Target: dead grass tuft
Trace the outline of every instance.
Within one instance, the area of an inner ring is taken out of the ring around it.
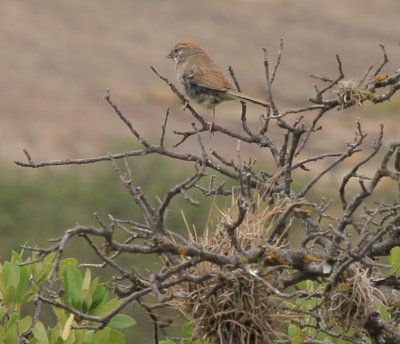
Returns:
[[[170,302],[193,326],[193,336],[204,340],[210,343],[226,344],[231,343],[270,343],[272,340],[285,337],[281,331],[282,323],[287,321],[287,316],[280,308],[280,299],[259,280],[255,279],[251,274],[242,270],[216,266],[208,262],[202,262],[191,269],[190,274],[197,275],[212,271],[212,277],[203,283],[189,283],[175,287],[175,295],[185,295]],[[236,236],[242,248],[258,247],[264,243],[273,227],[275,219],[286,207],[286,202],[282,200],[272,202],[261,197],[257,197],[256,203],[253,207],[249,206],[245,220],[236,230]],[[202,236],[190,235],[190,239],[194,245],[203,247],[212,252],[222,255],[230,255],[237,254],[226,231],[226,225],[234,222],[238,214],[235,199],[232,199],[232,206],[225,210],[219,210],[220,216],[213,232],[207,228]],[[249,268],[274,287],[279,285],[279,276],[275,269],[266,269],[257,264],[250,264]]]

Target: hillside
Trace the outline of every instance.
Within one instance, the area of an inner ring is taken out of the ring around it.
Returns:
[[[171,128],[187,128],[190,121],[166,86],[151,72],[149,65],[154,66],[163,74],[175,81],[173,66],[164,56],[176,42],[189,39],[200,43],[222,67],[232,64],[245,92],[263,96],[264,83],[261,47],[267,48],[272,61],[278,48],[280,36],[285,38],[285,52],[275,89],[275,94],[281,107],[303,104],[312,92],[313,80],[307,76],[311,73],[335,75],[335,53],[341,54],[345,71],[356,77],[362,75],[370,64],[379,64],[382,58],[378,43],[385,44],[392,63],[387,70],[400,67],[393,62],[400,61],[399,35],[400,29],[400,4],[398,0],[309,1],[269,0],[196,1],[192,0],[136,1],[120,0],[111,2],[91,0],[72,2],[68,0],[43,0],[37,1],[3,0],[0,33],[3,44],[0,60],[2,87],[0,102],[0,159],[10,166],[15,159],[23,159],[22,148],[27,146],[36,159],[46,159],[89,156],[108,151],[113,142],[127,136],[128,132],[103,101],[104,89],[110,89],[115,100],[140,130],[153,137],[158,135],[166,107],[173,107]],[[350,132],[357,116],[365,116],[367,126],[375,130],[378,124],[366,108],[356,114],[338,113],[337,118],[326,119],[340,135]],[[229,125],[238,125],[239,111],[237,103],[218,107],[218,120],[229,121]],[[396,117],[388,118],[389,135],[397,135],[396,127],[389,124]],[[210,143],[218,143],[218,134]]]

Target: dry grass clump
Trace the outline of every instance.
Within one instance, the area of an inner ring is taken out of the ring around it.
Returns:
[[[375,310],[374,305],[377,302],[385,304],[386,302],[385,297],[381,291],[375,287],[367,270],[358,263],[353,263],[344,274],[345,279],[333,289],[326,301],[327,316],[331,324],[340,324],[343,328],[348,329],[354,327],[361,327],[368,318],[371,312]]]
[[[175,293],[186,297],[172,300],[172,304],[193,326],[193,336],[204,340],[208,343],[229,344],[241,343],[263,344],[284,336],[280,330],[282,322],[288,319],[280,310],[280,299],[258,279],[251,274],[256,274],[271,285],[275,286],[279,285],[279,276],[276,270],[263,268],[257,264],[246,265],[247,270],[225,266],[220,267],[208,262],[202,262],[191,269],[190,274],[198,275],[212,271],[212,278],[200,283],[189,283],[175,287]],[[236,230],[236,236],[240,245],[244,250],[263,245],[273,227],[275,219],[286,208],[286,203],[282,201],[269,202],[259,196],[256,205],[248,207],[246,217],[242,223]],[[234,199],[231,208],[220,211],[221,216],[214,231],[206,230],[202,237],[191,236],[194,245],[200,246],[217,254],[224,255],[237,254],[227,233],[226,226],[237,220],[238,210]]]
[[[335,91],[334,91],[338,97],[342,109],[348,106],[356,105],[361,106],[361,103],[370,96],[370,92],[369,92],[364,89],[360,88],[359,81],[352,79],[347,79],[339,81],[339,82]]]

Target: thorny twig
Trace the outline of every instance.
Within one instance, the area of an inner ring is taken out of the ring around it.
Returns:
[[[35,262],[39,262],[52,252],[57,252],[49,275],[49,285],[37,294],[35,319],[39,318],[42,303],[46,303],[63,309],[86,321],[75,328],[101,329],[124,308],[135,302],[142,306],[152,320],[154,332],[153,339],[158,342],[159,319],[152,309],[168,306],[182,297],[190,299],[197,287],[210,283],[210,288],[202,297],[202,302],[210,302],[221,290],[229,285],[226,273],[242,271],[249,281],[254,280],[258,288],[265,288],[267,294],[284,299],[321,297],[321,293],[304,288],[290,293],[285,289],[298,286],[301,281],[310,280],[325,287],[325,296],[335,289],[337,294],[354,264],[359,264],[372,278],[366,282],[376,284],[376,288],[391,288],[378,280],[373,261],[379,256],[387,256],[393,247],[400,245],[400,211],[397,200],[370,204],[366,201],[376,193],[384,178],[399,187],[400,142],[392,142],[384,153],[384,133],[382,124],[370,151],[344,175],[339,191],[343,211],[339,214],[330,213],[331,201],[324,199],[319,203],[307,199],[313,190],[317,195],[321,177],[332,173],[333,169],[355,153],[364,150],[363,142],[367,136],[358,121],[355,140],[343,151],[307,156],[306,149],[314,132],[324,129],[320,122],[331,109],[355,106],[352,102],[342,103],[339,98],[327,98],[328,91],[336,89],[346,78],[340,56],[336,55],[338,74],[335,78],[313,74],[312,77],[324,83],[324,87],[315,86],[315,96],[309,99],[310,103],[294,109],[281,110],[276,106],[272,89],[281,61],[284,43],[281,39],[276,63],[272,69],[265,49],[264,62],[266,82],[266,98],[271,104],[272,116],[268,113],[261,116],[258,132],[248,126],[246,105],[242,103],[241,120],[244,134],[217,124],[214,130],[226,138],[262,148],[273,158],[266,168],[257,164],[255,159],[242,159],[238,147],[238,162],[226,157],[222,149],[208,149],[209,142],[201,136],[209,130],[209,124],[192,107],[175,86],[152,67],[152,71],[167,84],[195,120],[188,131],[172,131],[181,138],[172,148],[167,147],[169,109],[165,115],[158,145],[150,143],[112,100],[110,92],[106,92],[105,100],[142,147],[135,150],[83,159],[71,159],[36,162],[25,148],[26,162],[16,161],[19,166],[34,168],[53,166],[82,165],[105,161],[111,162],[118,177],[139,207],[142,220],[122,220],[110,216],[107,224],[97,217],[100,227],[78,225],[68,230],[48,248],[40,248],[24,245],[24,249],[37,253]],[[101,263],[80,265],[93,268],[109,267],[115,272],[114,289],[121,298],[121,303],[105,315],[97,316],[84,313],[61,301],[55,280],[67,245],[76,237],[83,239]],[[166,218],[172,203],[179,196],[192,205],[202,204],[192,195],[196,188],[205,196],[232,196],[237,216],[231,221],[220,223],[221,233],[213,233],[185,235],[177,228],[167,228]],[[140,185],[136,185],[128,159],[146,155],[156,155],[193,165],[195,170],[190,176],[172,186],[154,203]],[[361,105],[366,101],[378,103],[388,100],[400,89],[400,70],[382,77],[381,73],[389,59],[382,44],[383,61],[368,80],[372,67],[367,70],[356,85],[363,95],[357,103]],[[331,338],[353,339],[352,335],[345,336],[324,325],[330,321],[323,312],[324,302],[319,302],[317,307],[307,311],[298,307],[291,309],[280,308],[281,316],[286,311],[308,321],[301,321],[291,318],[291,323],[316,331],[303,343],[319,343],[315,333],[322,333]],[[116,258],[122,255],[138,255],[162,257],[162,267],[147,276],[139,274],[134,267],[125,267]],[[372,313],[367,323],[375,330],[362,325],[353,332],[366,331],[378,342],[383,339],[394,342],[399,338],[398,330]],[[198,155],[191,146],[184,153],[173,148],[184,145],[190,137],[197,138]],[[331,161],[310,177],[308,164],[316,161]],[[305,236],[295,249],[292,244],[291,231],[293,227]],[[228,246],[220,248],[208,237],[218,235],[226,238]],[[263,218],[265,222],[259,222],[246,234],[250,219],[258,221]],[[143,298],[151,295],[157,297],[157,303],[144,303]],[[310,113],[316,113],[307,128],[303,120]],[[359,189],[355,191],[350,187],[350,179],[358,180]],[[239,92],[239,83],[230,66],[229,71]],[[271,135],[272,130],[279,131],[282,143]],[[205,186],[200,183],[210,172],[209,185]],[[268,274],[260,275],[266,269],[273,277],[272,283]],[[215,175],[224,177],[221,182],[216,182]],[[123,160],[124,169],[117,164],[117,160]],[[369,173],[359,171],[368,165]],[[258,238],[254,230],[263,230]],[[393,159],[395,164],[395,171],[390,167]],[[31,329],[23,336],[29,336]]]

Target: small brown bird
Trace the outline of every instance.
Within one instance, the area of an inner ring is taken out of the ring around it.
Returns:
[[[215,124],[215,106],[222,102],[232,100],[236,100],[254,103],[266,107],[270,107],[269,103],[264,101],[234,90],[231,83],[227,77],[206,53],[201,47],[194,43],[190,42],[182,42],[175,45],[166,57],[174,60],[176,69],[177,79],[183,86],[188,97],[205,107],[213,110],[213,117],[210,129],[212,132]]]

